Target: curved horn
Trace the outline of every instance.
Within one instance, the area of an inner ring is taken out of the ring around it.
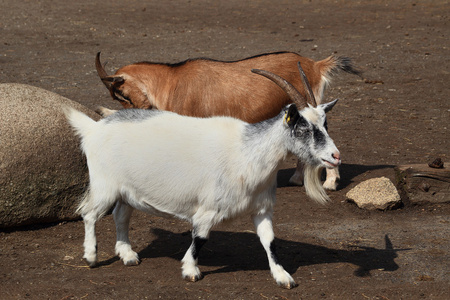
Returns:
[[[293,102],[297,105],[299,110],[303,109],[303,108],[307,107],[307,103],[306,100],[300,92],[291,84],[287,81],[281,77],[277,75],[267,71],[258,69],[252,69],[251,71],[256,74],[261,75],[271,80],[275,83],[286,92]]]
[[[111,86],[111,82],[104,79],[109,76],[108,75],[105,70],[100,61],[100,53],[102,52],[98,52],[96,56],[95,63],[96,69],[99,76],[102,81],[109,90]]]
[[[314,94],[312,91],[311,87],[307,78],[301,66],[300,62],[297,63],[300,75],[305,91],[305,92],[308,97],[311,104],[315,107],[317,107],[317,103],[315,99]]]
[[[100,56],[101,52],[98,52],[96,56],[95,64],[97,72],[100,78],[102,79],[108,76],[108,75],[105,70],[100,61]]]

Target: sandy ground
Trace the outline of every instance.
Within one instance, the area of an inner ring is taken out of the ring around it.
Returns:
[[[98,105],[119,108],[97,77],[94,66],[95,54],[100,51],[110,73],[124,65],[139,61],[175,62],[196,57],[233,60],[271,51],[293,51],[319,61],[332,53],[351,57],[371,84],[347,73],[336,77],[325,99],[342,99],[329,116],[330,134],[343,154],[342,181],[338,191],[329,193],[332,201],[328,206],[319,206],[306,198],[303,188],[286,184],[295,164],[290,160],[280,173],[274,224],[281,261],[300,286],[292,290],[284,290],[276,286],[269,272],[265,254],[256,237],[250,220],[242,219],[215,229],[200,256],[199,265],[206,278],[195,284],[181,280],[180,261],[190,242],[189,224],[176,220],[158,218],[137,212],[132,221],[131,240],[142,261],[138,267],[125,267],[114,255],[115,232],[111,216],[104,217],[98,224],[100,267],[89,270],[82,260],[83,225],[81,221],[30,227],[0,232],[0,299],[338,299],[445,299],[450,292],[449,277],[449,204],[406,205],[394,211],[364,211],[345,201],[345,193],[359,182],[374,177],[385,176],[394,180],[393,166],[400,164],[425,163],[437,157],[450,162],[448,82],[449,78],[449,1],[219,1],[48,1],[19,1],[5,0],[1,2],[0,82],[20,82],[44,88],[79,102],[93,109]]]

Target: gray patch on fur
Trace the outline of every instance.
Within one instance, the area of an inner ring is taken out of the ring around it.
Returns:
[[[316,149],[321,148],[323,148],[326,144],[326,138],[325,134],[316,126],[314,125],[312,126],[313,130],[313,135]]]
[[[160,114],[164,112],[163,111],[157,110],[135,109],[122,109],[104,119],[106,123],[123,122],[140,122],[152,117]]]
[[[244,139],[247,140],[251,140],[257,138],[262,133],[266,133],[267,129],[271,127],[284,116],[286,110],[282,110],[278,115],[272,118],[256,123],[247,124],[245,128],[244,135]]]

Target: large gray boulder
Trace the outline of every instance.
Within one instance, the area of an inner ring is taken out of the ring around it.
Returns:
[[[75,102],[54,93],[38,88],[21,84],[0,84],[0,228],[13,227],[23,225],[74,219],[76,206],[88,183],[88,173],[85,160],[80,150],[79,141],[74,135],[65,118],[61,109],[62,106],[72,106],[94,118],[99,118],[96,114],[85,107]]]

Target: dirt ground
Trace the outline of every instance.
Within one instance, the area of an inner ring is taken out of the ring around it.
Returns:
[[[340,102],[329,115],[330,133],[342,153],[341,184],[338,191],[329,193],[332,200],[328,206],[320,206],[307,199],[303,188],[288,185],[287,181],[294,168],[291,160],[280,173],[274,224],[281,262],[300,286],[287,291],[277,287],[270,274],[265,253],[254,233],[250,220],[244,218],[216,228],[200,254],[199,265],[206,278],[195,284],[181,280],[180,260],[190,243],[190,226],[182,221],[155,217],[136,212],[132,220],[131,239],[143,262],[137,267],[125,267],[114,254],[115,231],[112,216],[107,216],[98,223],[100,268],[88,269],[82,259],[84,229],[81,221],[35,226],[0,232],[0,299],[342,299],[449,299],[450,204],[406,205],[398,210],[366,212],[345,201],[345,194],[358,183],[369,178],[384,176],[394,180],[393,166],[398,164],[425,163],[438,156],[450,163],[450,108],[448,98],[449,69],[450,4],[441,0],[407,1],[293,1],[237,1],[166,1],[100,0],[60,1],[2,0],[1,4],[0,81],[24,83],[48,89],[94,109],[97,105],[118,108],[96,75],[94,64],[95,53],[102,50],[102,61],[108,61],[107,70],[111,73],[121,66],[139,61],[175,62],[196,57],[233,60],[271,51],[293,51],[319,61],[332,53],[351,57],[369,83],[353,75],[339,74],[326,94],[326,99],[341,98]]]

